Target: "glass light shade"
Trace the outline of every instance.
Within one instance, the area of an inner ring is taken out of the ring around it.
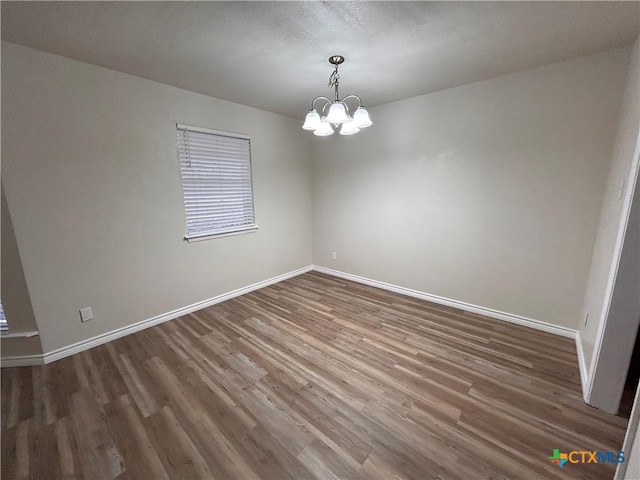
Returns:
[[[355,112],[353,116],[353,120],[356,126],[360,128],[365,128],[373,124],[371,120],[368,113],[365,108],[361,106]]]
[[[318,128],[314,131],[314,135],[319,136],[327,136],[331,135],[335,132],[334,131],[330,124],[326,119],[326,117],[322,117],[319,124]]]
[[[331,106],[328,114],[326,118],[329,123],[336,124],[340,124],[345,122],[349,120],[344,104],[338,102],[334,102]]]
[[[339,132],[341,136],[342,135],[351,135],[357,133],[360,129],[357,127],[352,119],[347,120],[349,121],[343,123]]]
[[[302,128],[306,130],[316,130],[320,125],[320,117],[315,109],[311,109],[307,114]]]

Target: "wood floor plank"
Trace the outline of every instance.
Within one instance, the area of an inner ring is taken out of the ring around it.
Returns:
[[[533,480],[550,478],[608,480],[614,477],[615,464],[569,464],[560,469],[548,459],[554,450],[620,450],[628,420],[590,408],[582,400],[575,347],[572,340],[318,273],[312,271],[43,366],[1,369],[1,477],[9,479],[229,479],[358,479],[401,480],[452,479]]]
[[[29,442],[29,446],[30,476],[34,478],[61,478],[62,474],[60,466],[59,456],[49,454],[57,451],[57,439],[55,435],[54,425],[50,424],[41,428],[35,429],[30,429]]]
[[[133,399],[142,415],[146,417],[159,410],[159,400],[149,390],[148,386],[149,382],[144,370],[135,367],[127,355],[121,354],[118,358],[119,362],[117,364],[118,370],[123,380],[127,387],[129,393]]]
[[[107,409],[107,420],[111,431],[122,452],[125,468],[134,478],[163,479],[169,478],[159,457],[152,445],[142,421],[129,395],[125,394],[109,402]]]
[[[88,479],[97,478],[111,479],[121,474],[125,467],[121,453],[117,445],[117,441],[112,435],[105,420],[106,415],[100,395],[90,388],[73,393],[70,397],[71,423],[71,429],[76,440],[77,451],[83,476]]]
[[[177,420],[170,408],[165,406],[144,420],[151,440],[169,478],[191,480],[201,479],[205,480],[214,478],[206,463],[189,437]]]
[[[336,480],[345,478],[357,480],[360,480],[359,468],[354,467],[353,464],[344,461],[344,457],[339,455],[320,440],[316,438],[296,457],[314,474],[316,478]]]
[[[215,478],[237,478],[256,479],[260,476],[242,453],[243,447],[234,441],[234,437],[240,436],[244,433],[241,422],[220,413],[214,413],[205,415],[201,413],[219,408],[218,402],[213,398],[206,398],[201,396],[202,385],[193,383],[192,379],[186,378],[184,384],[158,357],[153,357],[148,362],[155,378],[171,398],[170,406],[184,429],[189,432],[198,450],[206,461],[210,470]]]
[[[293,480],[314,478],[310,471],[262,424],[258,424],[255,428],[251,429],[242,440],[243,444],[248,452],[257,460],[260,470],[262,478],[271,479]]]
[[[15,436],[15,477],[19,479],[32,478],[38,478],[31,474],[29,463],[30,455],[30,443],[29,434],[31,419],[22,422],[16,427]],[[4,460],[2,463],[4,469]]]
[[[65,417],[53,423],[53,427],[56,439],[56,449],[58,453],[58,461],[60,478],[65,479],[82,478],[77,455],[74,455],[74,451],[77,451],[77,446],[75,446],[75,439],[71,437],[69,417]]]

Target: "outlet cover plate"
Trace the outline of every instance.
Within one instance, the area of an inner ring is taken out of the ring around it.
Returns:
[[[93,319],[93,315],[92,308],[90,307],[86,307],[79,310],[81,322],[86,322]]]

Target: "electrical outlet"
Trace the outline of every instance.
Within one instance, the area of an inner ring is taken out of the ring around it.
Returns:
[[[81,322],[86,322],[93,319],[93,315],[92,308],[90,307],[86,307],[79,310]]]
[[[337,254],[336,252],[332,252],[332,260],[337,260]]]
[[[586,326],[588,322],[589,316],[589,312],[587,312],[585,316],[584,322],[584,326]]]

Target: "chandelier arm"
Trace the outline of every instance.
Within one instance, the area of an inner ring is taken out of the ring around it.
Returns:
[[[344,105],[347,112],[347,115],[352,115],[352,112],[349,107],[346,101],[348,99],[353,98],[357,100],[358,102],[358,107],[356,107],[353,111],[354,112],[359,107],[362,107],[362,102],[359,96],[358,96],[354,94],[351,94],[346,96],[339,102]]]
[[[357,95],[353,94],[352,94],[345,96],[342,100],[343,104],[348,98],[354,98],[358,100],[359,104],[358,106],[360,107],[364,106],[363,105],[361,98]]]
[[[328,98],[324,96],[318,96],[313,100],[311,105],[311,109],[315,109],[315,102],[318,100],[322,99],[326,101],[329,105],[331,102],[332,101]],[[324,110],[324,105],[323,108]],[[326,104],[325,105],[326,107]]]

